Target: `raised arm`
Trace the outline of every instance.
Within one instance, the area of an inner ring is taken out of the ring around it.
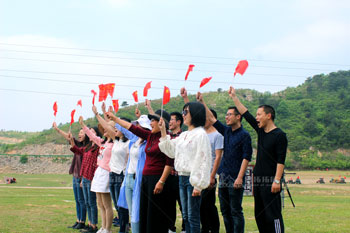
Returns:
[[[228,92],[234,103],[238,110],[241,115],[242,115],[246,112],[248,111],[246,107],[241,103],[239,99],[236,95],[235,89],[231,86],[230,87],[230,88]]]
[[[129,130],[132,125],[130,122],[123,120],[116,116],[111,112],[107,112],[106,114],[108,118],[108,119],[112,120],[124,128]]]
[[[209,121],[210,125],[213,125],[217,120],[212,113],[204,101],[203,98],[202,94],[199,91],[196,96],[197,101],[201,103],[205,106],[206,112],[206,121]]]
[[[152,107],[151,106],[151,101],[147,99],[145,101],[145,106],[147,109],[149,113],[150,114],[154,115],[155,113]]]
[[[102,126],[110,135],[114,135],[115,133],[115,132],[114,128],[110,125],[109,126],[108,121],[109,120],[105,120],[106,118],[108,119],[107,116],[105,109],[104,103],[103,102],[102,109],[104,111],[105,119],[100,116],[97,111],[97,109],[95,105],[93,105],[92,110],[94,113],[96,117],[96,118],[98,121]]]
[[[53,122],[53,123],[52,127],[60,134],[67,140],[69,141],[69,137],[68,133],[65,132],[58,128],[56,122]]]
[[[103,139],[97,136],[93,133],[91,131],[84,123],[83,121],[83,117],[81,115],[79,118],[79,123],[81,126],[84,132],[89,138],[92,141],[97,145],[100,147],[101,147],[103,140]]]
[[[182,97],[184,101],[184,103],[188,103],[189,101],[187,94],[187,91],[184,87],[180,89],[180,94]]]

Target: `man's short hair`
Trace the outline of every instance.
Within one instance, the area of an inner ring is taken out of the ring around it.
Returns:
[[[182,127],[183,123],[183,118],[181,113],[179,112],[173,112],[169,114],[171,115],[169,116],[175,116],[176,120],[176,121],[180,121],[181,123],[180,122],[180,127]]]
[[[215,118],[216,120],[217,118],[217,114],[215,110],[214,109],[210,109],[211,112]]]
[[[275,111],[273,107],[269,105],[261,105],[257,108],[263,108],[264,112],[267,114],[271,114],[271,118],[273,122],[274,121],[276,113],[275,115]]]
[[[240,121],[242,121],[242,116],[238,110],[237,107],[233,106],[231,106],[227,108],[229,109],[227,110],[234,110],[234,114],[236,115],[240,115],[241,117],[240,116]]]

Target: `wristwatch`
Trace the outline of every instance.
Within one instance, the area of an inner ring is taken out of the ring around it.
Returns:
[[[274,179],[274,181],[273,182],[277,184],[280,184],[280,180]]]

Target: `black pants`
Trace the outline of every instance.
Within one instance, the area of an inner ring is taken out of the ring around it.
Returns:
[[[169,205],[167,202],[167,198],[166,194],[169,192],[167,190],[169,185],[166,183],[161,194],[153,194],[154,189],[161,176],[159,175],[143,175],[142,180],[141,186],[140,207],[140,233],[168,233],[168,229],[170,218],[167,213],[168,213]]]
[[[169,185],[167,191],[166,195],[167,197],[167,201],[169,204],[169,209],[168,216],[170,216],[169,227],[167,228],[172,231],[176,232],[176,228],[175,225],[177,216],[176,211],[176,201],[178,202],[180,209],[181,213],[183,211],[182,210],[179,192],[179,177],[174,175],[169,175],[166,182]],[[185,229],[185,224],[183,219],[182,221],[182,231],[186,230]]]
[[[281,210],[282,212],[281,205],[281,198],[280,193],[271,193],[271,184],[255,183],[254,186],[255,216],[256,222],[260,233],[284,233],[284,225]]]
[[[203,233],[209,233],[209,231],[213,233],[219,233],[220,225],[217,207],[216,208],[215,202],[216,204],[216,183],[215,181],[215,186],[211,189],[206,189],[202,191],[201,195],[202,195],[200,211],[200,216],[202,228],[201,231]]]

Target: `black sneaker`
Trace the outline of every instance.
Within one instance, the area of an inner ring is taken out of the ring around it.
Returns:
[[[71,226],[66,227],[68,228],[72,228],[75,229],[75,227],[80,223],[76,222],[75,223],[75,224]]]
[[[91,226],[87,226],[85,229],[81,229],[80,232],[83,233],[89,232],[92,227]]]
[[[72,229],[85,229],[86,227],[85,223],[78,223],[78,225]]]

